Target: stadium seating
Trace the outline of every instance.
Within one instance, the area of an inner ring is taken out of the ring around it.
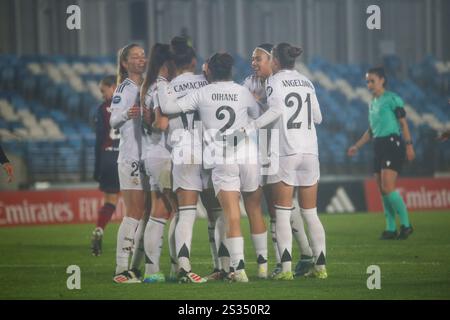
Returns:
[[[115,72],[114,57],[84,57],[27,55],[19,57],[12,55],[0,55],[0,141],[7,151],[16,153],[25,158],[30,174],[30,182],[45,180],[49,181],[90,180],[93,172],[95,138],[92,126],[92,115],[101,100],[97,82],[104,76]],[[368,104],[372,98],[365,86],[365,73],[369,66],[364,64],[334,64],[315,56],[308,65],[299,62],[295,67],[313,81],[322,110],[324,121],[318,130],[320,157],[323,174],[367,174],[371,163],[372,151],[369,147],[362,149],[355,158],[349,159],[346,155],[346,150],[367,128]],[[383,58],[389,81],[389,89],[399,94],[404,100],[415,143],[418,162],[428,166],[414,166],[409,174],[432,174],[435,170],[449,170],[449,164],[444,161],[450,157],[448,145],[435,142],[436,131],[450,129],[450,117],[448,101],[450,94],[450,62],[437,61],[434,57],[427,57],[420,62],[405,68],[397,55]],[[241,82],[251,71],[249,60],[235,54],[235,80]],[[198,72],[203,61],[199,57]]]

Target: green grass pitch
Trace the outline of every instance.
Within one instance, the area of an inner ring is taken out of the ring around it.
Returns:
[[[379,241],[378,237],[384,226],[384,217],[379,214],[355,214],[321,215],[327,236],[327,268],[329,276],[326,280],[300,278],[290,281],[256,280],[256,265],[253,248],[249,235],[248,221],[244,218],[242,224],[245,236],[246,269],[250,279],[249,284],[239,283],[210,282],[202,285],[169,283],[151,284],[117,285],[112,282],[115,259],[115,240],[118,224],[110,224],[106,230],[103,256],[91,257],[89,245],[93,225],[67,225],[32,227],[0,228],[0,299],[220,299],[431,299],[450,299],[450,214],[445,212],[411,213],[411,220],[416,232],[406,241]],[[192,252],[193,271],[205,275],[212,270],[207,234],[206,220],[200,219],[195,224]],[[81,269],[81,290],[68,290],[66,284],[68,276],[65,269],[70,265],[78,265]],[[378,265],[381,269],[381,290],[368,290],[366,284],[368,276],[366,272],[369,265]],[[162,270],[167,274],[169,269],[168,251],[166,238],[161,263]],[[272,244],[269,240],[269,260],[270,270],[274,265]],[[298,257],[298,249],[294,241],[294,266]]]

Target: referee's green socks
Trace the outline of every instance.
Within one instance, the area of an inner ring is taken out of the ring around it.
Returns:
[[[382,195],[383,204],[385,217],[386,221],[386,231],[394,232],[396,231],[395,212],[392,207],[388,198],[388,195]]]
[[[401,224],[405,226],[406,227],[410,227],[410,225],[408,213],[407,209],[402,197],[401,196],[398,192],[399,191],[394,191],[386,195],[387,198],[392,207],[398,214],[399,215]]]

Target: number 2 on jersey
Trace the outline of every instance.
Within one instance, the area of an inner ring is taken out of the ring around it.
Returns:
[[[295,121],[299,114],[302,108],[302,104],[303,102],[301,97],[298,93],[294,92],[291,92],[286,96],[285,101],[285,105],[288,107],[293,107],[297,104],[297,108],[293,115],[291,116],[287,122],[287,129],[300,129],[301,127],[302,121],[296,122]],[[310,93],[308,93],[306,98],[305,101],[307,104],[308,128],[309,129],[311,129],[311,104]],[[297,103],[294,102],[293,100],[297,100]]]
[[[236,117],[235,111],[229,106],[222,106],[218,108],[216,112],[216,118],[219,120],[224,120],[225,118],[225,112],[226,110],[229,114],[228,122],[219,130],[221,134],[222,133],[223,133],[233,125],[235,121]]]

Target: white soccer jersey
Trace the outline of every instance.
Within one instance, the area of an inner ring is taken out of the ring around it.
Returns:
[[[141,141],[142,133],[141,118],[139,117],[135,119],[128,119],[127,112],[134,104],[139,105],[139,87],[131,80],[127,78],[116,88],[111,105],[111,114],[110,123],[111,127],[115,129],[120,128],[120,137],[118,163],[130,160],[133,161],[139,161],[141,157]]]
[[[178,106],[185,112],[198,111],[203,125],[203,139],[206,146],[211,146],[216,156],[220,155],[226,158],[233,157],[237,160],[253,159],[257,161],[257,151],[256,136],[249,140],[234,138],[233,134],[235,134],[244,126],[248,125],[250,118],[254,119],[258,116],[259,108],[252,94],[244,87],[231,81],[222,81],[212,83],[183,97],[177,101]],[[230,145],[233,149],[236,145],[235,154],[227,152],[223,153],[225,147],[229,147]],[[227,136],[233,137],[229,142],[226,138]],[[208,163],[204,163],[205,167],[211,167]],[[204,161],[207,162],[204,156]]]
[[[281,70],[268,79],[266,89],[267,99],[269,111],[281,114],[274,124],[273,128],[279,130],[279,152],[280,156],[290,155],[300,153],[305,153],[318,155],[318,149],[315,123],[319,124],[322,120],[319,104],[315,92],[315,88],[309,79],[295,70]],[[267,111],[256,123],[263,117],[270,117]],[[257,127],[261,126],[260,122]]]
[[[196,75],[191,72],[187,72],[177,76],[170,82],[170,86],[175,95],[179,99],[185,96],[189,93],[193,91],[197,90],[203,87],[208,84],[207,80],[205,78],[203,74]],[[189,141],[189,139],[178,139],[181,138],[179,135],[173,135],[174,131],[181,129],[192,130],[194,123],[194,114],[193,110],[188,112],[179,114],[171,115],[169,117],[169,125],[168,144],[172,147],[181,146],[182,141]]]
[[[267,104],[266,89],[265,91],[266,84],[266,80],[260,78],[253,74],[253,75],[248,76],[244,81],[242,85],[248,89],[254,96],[256,98],[259,105],[261,109],[260,114],[264,113],[267,109],[268,108]]]
[[[249,89],[249,90],[257,100],[259,107],[259,116],[266,112],[268,108],[267,102],[266,89],[267,79],[263,79],[253,74],[244,79],[243,86]],[[260,156],[259,154],[261,164],[266,165],[270,162],[271,138],[271,130],[273,127],[273,123],[272,123],[264,127],[264,129],[268,129],[259,137],[260,139],[262,135],[266,135],[266,142],[262,144],[260,140],[259,150]]]
[[[166,132],[162,132],[156,129],[150,128],[146,128],[144,127],[142,139],[142,159],[149,158],[165,158],[170,157],[170,153],[167,149],[166,140]],[[144,108],[148,108],[154,112],[156,108],[160,108],[158,97],[157,99],[156,83],[154,83],[148,89],[144,99]]]

